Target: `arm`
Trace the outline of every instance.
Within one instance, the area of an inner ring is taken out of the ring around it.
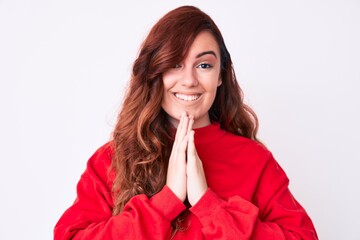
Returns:
[[[288,188],[288,180],[285,174],[277,164],[274,159],[270,158],[265,167],[262,173],[252,202],[246,200],[238,196],[231,197],[226,201],[222,199],[209,188],[202,198],[189,210],[198,217],[203,226],[202,231],[206,239],[234,239],[234,235],[241,239],[275,239],[318,239],[313,224],[305,211],[293,197]]]
[[[186,208],[183,204],[166,186],[158,193],[150,198],[144,195],[138,195],[134,197],[125,205],[124,209],[119,215],[113,216],[112,213],[113,202],[108,178],[107,168],[103,162],[110,161],[106,152],[101,149],[89,160],[87,168],[80,180],[77,187],[77,197],[73,205],[65,212],[56,225],[54,231],[54,240],[78,239],[169,239],[172,231],[171,222],[177,215]]]

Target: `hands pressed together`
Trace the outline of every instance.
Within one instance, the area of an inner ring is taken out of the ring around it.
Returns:
[[[194,132],[192,128],[194,121],[193,116],[187,116],[186,113],[182,113],[176,134],[169,162],[166,184],[182,202],[187,197],[189,202],[192,206],[196,204],[206,191],[208,187],[207,184],[203,168],[202,163],[197,153],[194,142]]]

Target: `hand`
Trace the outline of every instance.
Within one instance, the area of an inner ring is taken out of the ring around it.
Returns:
[[[193,120],[187,117],[184,111],[181,116],[179,124],[177,129],[175,138],[172,150],[169,161],[168,167],[166,184],[182,202],[185,200],[187,192],[186,181],[187,183],[186,168],[186,150],[188,143],[188,139],[189,133],[192,128]]]
[[[186,168],[187,176],[187,195],[189,203],[194,206],[204,194],[208,188],[204,171],[202,163],[197,153],[194,142],[194,132],[192,129],[189,134],[188,140],[187,153],[187,164]]]

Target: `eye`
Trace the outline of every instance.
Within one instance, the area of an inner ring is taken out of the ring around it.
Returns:
[[[173,68],[181,68],[182,67],[181,64],[175,64]]]
[[[202,63],[196,66],[198,68],[204,69],[208,69],[214,67],[210,64],[206,63]]]

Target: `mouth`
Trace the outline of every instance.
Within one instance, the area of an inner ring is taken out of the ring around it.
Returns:
[[[191,94],[191,95],[179,93],[174,93],[174,95],[175,97],[184,101],[189,101],[187,102],[195,101],[202,95],[198,94]]]

